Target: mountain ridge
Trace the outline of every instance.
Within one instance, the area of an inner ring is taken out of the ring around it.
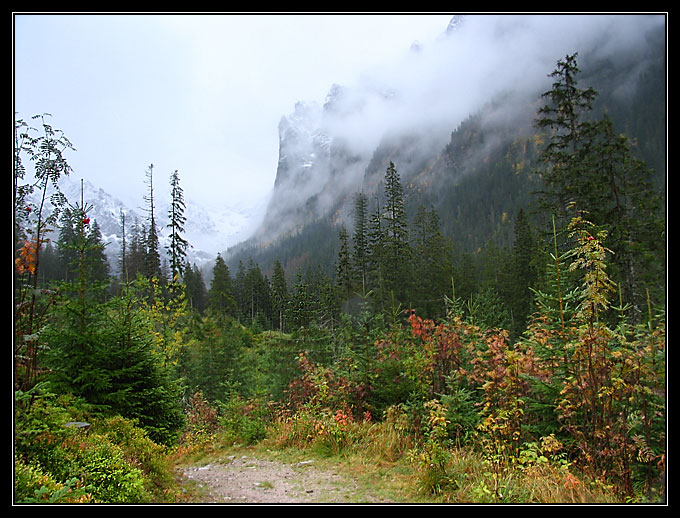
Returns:
[[[456,197],[455,186],[470,174],[513,174],[517,177],[502,182],[523,180],[524,186],[514,185],[512,205],[499,200],[486,218],[494,222],[507,219],[507,212],[526,204],[526,193],[520,191],[531,188],[529,170],[535,130],[532,128],[541,93],[549,87],[549,74],[564,55],[555,54],[555,61],[532,80],[522,78],[524,89],[513,90],[511,83],[490,91],[496,92],[484,102],[458,107],[450,113],[458,113],[459,116],[418,125],[401,124],[399,110],[405,104],[420,106],[418,99],[405,99],[414,90],[385,87],[386,84],[368,81],[352,88],[333,84],[323,106],[300,103],[280,127],[280,156],[274,190],[262,225],[251,238],[232,248],[227,253],[230,264],[252,259],[268,270],[275,255],[285,263],[300,264],[301,253],[290,251],[301,247],[292,243],[305,240],[304,234],[324,236],[304,253],[312,263],[331,265],[324,262],[334,254],[328,251],[337,245],[337,229],[342,224],[351,227],[352,195],[362,192],[377,200],[381,197],[380,186],[388,163],[394,162],[404,183],[412,210],[419,203],[447,209],[442,223],[449,235],[466,233],[460,226],[460,208],[468,204],[469,199],[452,202],[445,198]],[[596,89],[604,94],[599,102],[599,111],[608,111],[627,130],[631,127],[631,109],[640,100],[634,97],[639,89],[637,77],[664,58],[663,29],[646,19],[625,20],[639,22],[640,33],[635,35],[635,43],[626,42],[617,48],[611,26],[604,24],[610,32],[587,37],[581,49],[575,49],[582,58],[583,81],[594,81]],[[452,20],[444,36],[469,50],[465,31],[480,30],[475,16]],[[487,29],[486,38],[499,38],[504,30],[511,38],[526,38],[522,30],[535,20],[502,20],[495,32]],[[505,160],[508,173],[490,172],[495,166],[489,160]],[[360,142],[361,126],[375,126],[365,142]],[[408,59],[427,60],[426,48]],[[484,204],[484,193],[473,194],[478,203]],[[377,111],[389,123],[370,117]],[[323,134],[323,148],[314,139]],[[493,238],[493,234],[479,237],[481,242]],[[420,114],[412,120],[421,122],[427,118]],[[294,131],[291,121],[304,131]],[[491,177],[487,182],[489,189],[494,189]],[[455,53],[458,46],[445,47]],[[431,109],[423,102],[423,111]],[[475,251],[476,245],[464,246]]]
[[[187,260],[202,269],[210,265],[218,253],[231,243],[235,243],[247,236],[250,229],[251,216],[235,210],[226,209],[221,212],[210,212],[191,200],[185,200],[185,214],[186,220],[184,236],[191,244],[187,251]],[[144,208],[132,208],[123,201],[88,181],[65,176],[59,179],[59,188],[71,205],[80,204],[81,190],[86,207],[91,207],[90,218],[98,224],[106,247],[105,251],[112,273],[116,274],[122,239],[120,216],[122,212],[125,216],[126,234],[135,222],[143,226],[147,220]],[[155,218],[163,257],[165,257],[165,248],[169,242],[168,216],[169,202],[156,198]],[[50,185],[48,189],[48,196],[54,192],[54,187]],[[48,214],[52,207],[47,207]]]

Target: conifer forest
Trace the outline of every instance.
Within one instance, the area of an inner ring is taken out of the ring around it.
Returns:
[[[122,244],[114,265],[108,255],[89,199],[67,199],[58,188],[60,177],[80,178],[69,162],[76,144],[57,128],[58,118],[44,115],[14,120],[13,239],[13,500],[15,504],[188,503],[172,468],[194,455],[234,446],[300,451],[342,463],[356,458],[409,478],[402,502],[454,503],[666,503],[667,400],[666,354],[667,249],[665,157],[648,148],[653,138],[630,138],[611,113],[595,108],[607,94],[582,82],[578,52],[559,59],[549,74],[553,86],[535,101],[532,132],[518,137],[455,186],[433,186],[439,197],[418,196],[400,173],[400,162],[385,152],[377,190],[352,193],[345,220],[311,223],[306,232],[263,250],[225,251],[203,269],[189,261],[182,171],[174,171],[169,185],[158,185],[153,164],[139,175],[145,190],[145,221],[129,221],[120,213]],[[472,114],[452,135],[449,153],[460,151],[485,135]],[[653,135],[655,104],[638,105],[637,135]],[[167,242],[159,241],[159,199],[169,199]],[[487,203],[502,207],[502,217],[492,222],[474,214]]]

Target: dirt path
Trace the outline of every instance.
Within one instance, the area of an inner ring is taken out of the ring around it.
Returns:
[[[335,472],[316,468],[313,461],[304,461],[291,465],[244,455],[227,457],[223,462],[191,467],[182,470],[184,476],[198,485],[200,490],[202,503],[225,503],[240,504],[263,503],[297,504],[312,503],[382,503],[384,502],[367,495],[365,490],[361,490],[356,482]]]

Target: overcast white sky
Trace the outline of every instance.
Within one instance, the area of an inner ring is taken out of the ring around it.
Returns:
[[[169,172],[178,169],[186,199],[209,206],[224,205],[236,208],[266,197],[274,183],[278,154],[278,123],[281,117],[291,113],[297,100],[322,102],[333,83],[351,84],[366,70],[402,57],[416,40],[426,45],[443,33],[452,15],[345,15],[246,15],[26,14],[14,13],[14,110],[25,120],[38,113],[50,112],[53,126],[64,131],[77,150],[68,157],[76,179],[84,178],[123,200],[141,206],[146,166],[154,163],[156,196],[167,196]]]

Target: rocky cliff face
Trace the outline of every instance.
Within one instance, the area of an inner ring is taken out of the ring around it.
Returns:
[[[279,253],[270,246],[293,236],[302,243],[305,231],[318,232],[319,225],[330,230],[340,222],[352,226],[352,197],[361,191],[373,202],[382,195],[381,183],[390,160],[395,163],[407,195],[421,196],[424,205],[450,204],[451,187],[483,168],[514,141],[533,135],[533,120],[543,92],[550,89],[550,73],[564,56],[578,51],[585,83],[603,91],[603,109],[610,110],[631,104],[630,97],[641,74],[653,34],[664,33],[663,17],[574,16],[454,16],[438,42],[428,48],[415,43],[396,68],[367,75],[352,86],[332,85],[323,104],[300,102],[279,124],[279,158],[275,186],[262,224],[253,237],[232,251],[235,258]],[[655,58],[663,57],[663,45],[652,48]],[[478,204],[485,203],[485,193],[479,193]]]
[[[274,188],[263,223],[255,237],[261,244],[295,233],[307,224],[324,217],[347,220],[345,203],[358,191],[371,195],[380,192],[380,185],[390,161],[398,163],[401,177],[408,180],[428,168],[446,143],[448,132],[425,127],[405,129],[378,126],[365,142],[360,137],[363,111],[378,103],[383,110],[396,100],[396,93],[389,91],[363,92],[333,85],[323,106],[307,103],[297,103],[292,114],[281,119],[279,126],[279,160]],[[347,130],[358,124],[356,133]]]
[[[292,114],[282,118],[279,124],[279,157],[274,188],[264,221],[256,237],[262,242],[296,232],[305,224],[327,216],[349,192],[354,192],[361,183],[365,168],[371,157],[364,151],[355,149],[337,130],[337,126],[354,114],[360,107],[353,104],[353,100],[346,95],[347,90],[335,84],[331,89],[323,105],[298,102]]]
[[[382,78],[368,78],[355,86],[332,85],[323,104],[298,102],[292,113],[282,118],[279,124],[279,159],[274,189],[262,224],[252,241],[260,245],[297,233],[307,224],[326,217],[348,222],[348,200],[357,192],[361,191],[369,195],[379,194],[381,180],[390,161],[397,163],[402,178],[408,179],[431,167],[449,136],[450,128],[420,123],[416,125],[410,123],[411,114],[404,114],[404,106],[410,104],[408,91],[391,85],[391,80]],[[455,15],[441,35],[445,38],[461,30],[465,17]],[[424,48],[416,41],[411,48],[406,60],[420,60]]]
[[[313,203],[309,203],[324,187],[328,181],[328,170],[330,155],[330,142],[323,129],[322,120],[322,108],[317,105],[298,102],[295,107],[294,112],[288,116],[282,118],[279,124],[279,155],[274,190],[270,201],[266,219],[262,228],[266,234],[276,234],[285,233],[293,229],[297,220],[314,218],[318,215]]]

